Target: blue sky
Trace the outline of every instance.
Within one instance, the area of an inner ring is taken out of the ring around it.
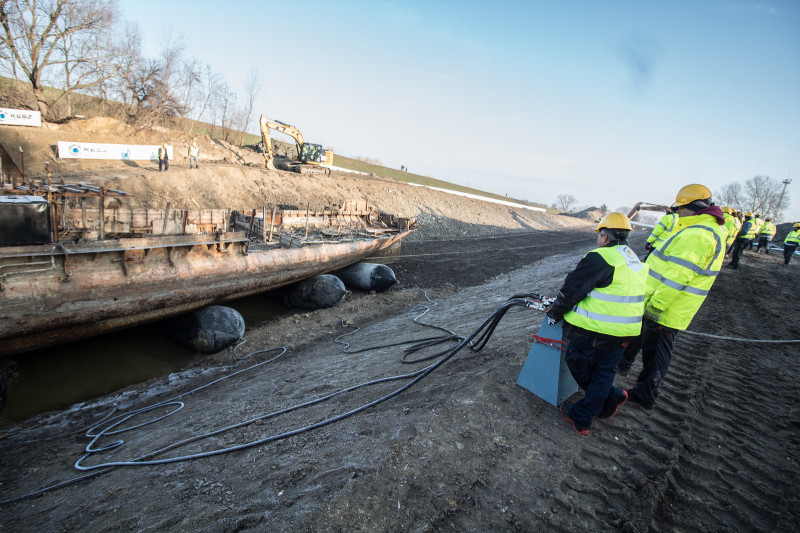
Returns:
[[[145,55],[156,56],[165,32],[184,36],[185,55],[211,64],[244,99],[246,79],[253,69],[259,72],[263,86],[255,112],[298,126],[308,141],[320,143],[345,156],[373,157],[392,167],[409,166],[409,171],[509,196],[549,204],[560,194],[573,194],[581,206],[606,204],[613,209],[640,201],[670,203],[681,185],[701,182],[713,190],[763,174],[781,180],[791,178],[789,219],[800,220],[800,2],[795,0],[754,2],[736,0],[590,1],[366,1],[180,1],[122,0],[123,18],[140,23]]]

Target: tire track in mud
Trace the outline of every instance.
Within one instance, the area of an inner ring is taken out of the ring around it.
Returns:
[[[794,530],[798,523],[798,449],[800,421],[794,360],[797,344],[757,344],[714,340],[679,332],[676,341],[671,366],[662,386],[657,406],[650,412],[628,403],[613,420],[595,422],[588,438],[572,435],[563,465],[549,481],[553,488],[543,490],[541,480],[518,484],[508,491],[520,496],[531,488],[536,491],[504,525],[520,530],[565,531],[585,530],[598,531],[759,531]],[[777,288],[772,295],[753,291],[737,302],[735,318],[730,316],[731,296],[741,292],[741,279],[720,277],[719,288],[692,325],[693,330],[755,338],[798,338],[797,327],[783,327],[764,335],[764,326],[786,314],[785,308],[770,309],[769,302],[781,299]],[[474,530],[474,510],[467,508],[448,512],[449,530]],[[522,458],[516,450],[509,450],[494,469],[495,481],[507,475]],[[569,434],[556,410],[547,408],[538,417],[543,424],[561,425]],[[641,365],[639,357],[629,377],[617,377],[617,385],[632,387]],[[473,500],[486,501],[492,492],[480,485]]]

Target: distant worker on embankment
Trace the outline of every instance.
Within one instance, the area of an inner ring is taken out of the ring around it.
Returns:
[[[194,168],[199,168],[198,157],[199,159],[199,149],[196,139],[193,139],[192,144],[189,146],[188,151],[189,160],[190,166],[190,170],[192,167],[193,162],[194,164]]]
[[[554,324],[562,319],[567,323],[564,327],[568,344],[565,359],[570,371],[577,383],[585,392],[584,397],[573,405],[561,403],[560,412],[579,434],[588,435],[593,418],[611,418],[627,400],[627,391],[613,385],[617,366],[623,354],[626,343],[640,334],[641,329],[647,273],[648,268],[627,245],[627,237],[632,228],[627,217],[621,213],[609,213],[597,224],[597,248],[587,253],[569,275],[547,314],[549,323]]]
[[[680,218],[678,230],[666,239],[662,246],[651,253],[646,262],[649,268],[644,306],[644,317],[641,336],[627,346],[617,371],[626,376],[640,348],[642,353],[642,369],[633,388],[627,391],[629,400],[650,410],[655,405],[661,383],[667,372],[671,360],[674,338],[678,331],[686,329],[704,301],[720,270],[724,257],[727,234],[721,209],[713,205],[710,190],[703,185],[691,184],[679,190],[674,205]]]
[[[161,172],[163,166],[163,171],[167,171],[169,167],[169,161],[167,149],[167,144],[163,143],[158,149],[159,172]]]

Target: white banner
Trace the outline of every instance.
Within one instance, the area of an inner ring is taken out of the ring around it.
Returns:
[[[0,125],[19,125],[41,127],[41,113],[38,111],[11,109],[0,108]]]
[[[102,159],[125,160],[157,160],[158,145],[129,145],[75,142],[58,141],[58,157],[62,159]],[[173,160],[173,151],[171,145],[167,145],[167,152],[169,160]]]

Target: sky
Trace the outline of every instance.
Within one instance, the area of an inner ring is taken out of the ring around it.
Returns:
[[[727,184],[745,181],[758,175],[792,181],[786,189],[791,201],[786,220],[800,220],[800,1],[794,0],[562,0],[479,0],[323,0],[185,1],[120,0],[124,20],[139,23],[145,56],[156,57],[167,34],[183,38],[184,56],[196,58],[221,74],[243,102],[247,77],[257,71],[262,83],[250,131],[256,133],[259,114],[297,126],[309,142],[318,143],[344,156],[379,159],[384,165],[503,195],[550,205],[562,194],[574,195],[581,207],[606,205],[613,210],[639,202],[671,203],[682,185],[701,182],[715,192]]]

